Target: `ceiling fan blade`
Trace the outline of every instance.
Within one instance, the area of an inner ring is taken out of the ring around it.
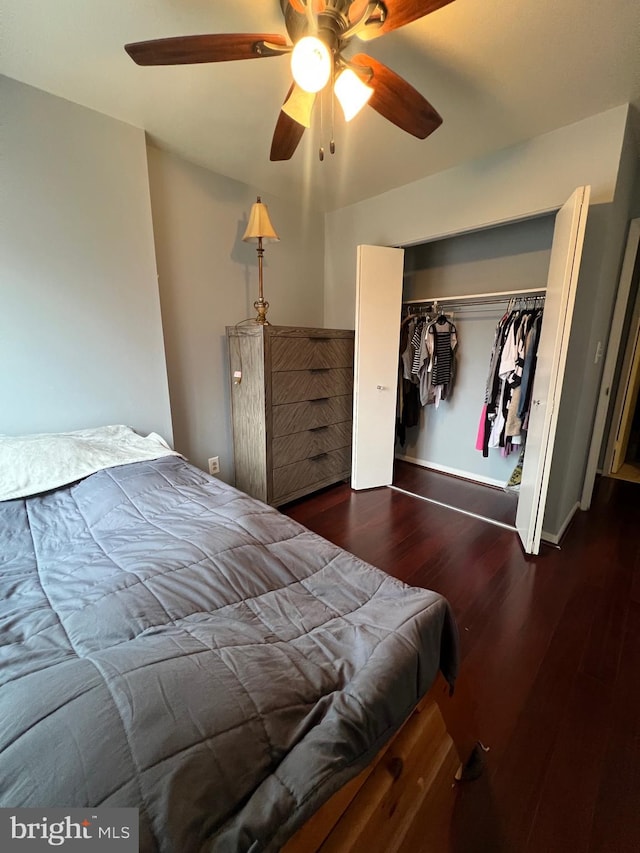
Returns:
[[[383,0],[387,10],[387,16],[381,26],[375,26],[358,33],[358,37],[363,40],[368,40],[376,38],[387,32],[397,29],[429,14],[454,1],[452,0]],[[355,0],[355,6],[361,7],[365,5],[359,0]]]
[[[290,88],[284,103],[283,108],[280,112],[273,136],[270,157],[270,161],[282,161],[290,159],[295,151],[305,131],[305,127],[285,112],[284,108],[291,97],[296,87],[294,83]]]
[[[278,54],[269,52],[261,53],[256,50],[256,45],[267,42],[286,49],[287,43],[283,36],[276,34],[210,34],[167,38],[126,44],[124,49],[136,63],[143,66],[203,63],[256,58]]]
[[[421,139],[426,138],[442,124],[442,118],[427,100],[405,80],[386,66],[366,54],[358,54],[352,58],[350,64],[355,72],[373,88],[374,92],[368,104],[381,115],[405,131]],[[371,78],[367,79],[366,68],[374,72]]]

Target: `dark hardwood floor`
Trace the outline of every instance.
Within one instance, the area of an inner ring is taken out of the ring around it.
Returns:
[[[495,487],[473,482],[425,468],[402,460],[395,460],[394,469],[393,485],[426,498],[509,525],[514,526],[518,501],[518,494]]]
[[[452,819],[437,831],[429,827],[412,840],[410,850],[465,853],[606,853],[637,853],[640,849],[640,484],[600,478],[591,511],[576,516],[559,550],[544,547],[538,558],[524,555],[515,533],[385,488],[356,493],[343,483],[284,508],[284,512],[334,542],[408,583],[434,589],[447,596],[456,614],[461,636],[462,672],[476,698],[478,724],[483,742],[490,747],[485,775],[452,791]]]

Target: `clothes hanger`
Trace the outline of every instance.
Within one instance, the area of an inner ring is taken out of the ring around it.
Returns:
[[[445,325],[448,321],[445,313],[441,309],[440,311],[438,305],[436,302],[434,309],[436,316],[435,322],[440,326]]]

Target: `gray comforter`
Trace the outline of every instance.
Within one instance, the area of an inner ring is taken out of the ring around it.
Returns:
[[[287,518],[175,457],[105,469],[71,486],[40,496],[0,503],[0,806],[138,806],[142,851],[275,851],[338,788],[367,764],[430,686],[439,668],[452,683],[457,665],[456,630],[446,601],[434,592],[408,587],[314,534]]]

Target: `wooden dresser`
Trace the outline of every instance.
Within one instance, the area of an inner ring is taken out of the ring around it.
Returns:
[[[275,506],[280,505],[350,476],[351,454],[354,331],[251,324],[227,327],[232,386],[231,390],[236,486],[251,495]]]

